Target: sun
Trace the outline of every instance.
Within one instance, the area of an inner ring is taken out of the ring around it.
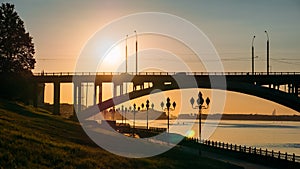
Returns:
[[[100,66],[100,69],[103,71],[111,71],[113,72],[119,69],[120,65],[124,62],[124,57],[121,57],[124,55],[120,46],[118,45],[117,45],[112,48],[111,49],[104,57],[103,61]]]

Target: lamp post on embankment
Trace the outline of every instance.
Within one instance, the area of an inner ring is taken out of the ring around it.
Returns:
[[[175,110],[176,106],[176,102],[174,101],[172,105],[173,107],[172,109],[171,106],[170,98],[168,96],[166,104],[166,109],[164,109],[164,102],[161,102],[161,106],[164,111],[168,110],[167,111],[167,132],[169,135],[169,128],[170,114],[170,110],[173,111]]]
[[[149,122],[148,118],[148,114],[149,108],[150,104],[149,106],[150,101],[148,100],[146,100],[146,104],[142,103],[141,106],[141,107],[143,110],[145,106],[146,108],[146,127],[147,131],[149,128],[149,124],[148,120]],[[154,107],[154,104],[153,105]]]
[[[201,143],[201,132],[202,134],[201,130],[202,129],[201,127],[202,113],[202,109],[207,109],[209,108],[210,100],[208,96],[205,101],[206,102],[206,106],[203,105],[204,101],[202,93],[199,91],[198,95],[197,104],[198,105],[194,106],[195,100],[193,97],[190,99],[190,103],[191,103],[193,109],[198,109],[199,130],[199,140]]]

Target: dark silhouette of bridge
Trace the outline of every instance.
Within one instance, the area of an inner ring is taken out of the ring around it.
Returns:
[[[36,97],[34,105],[37,106],[43,104],[44,100],[44,89],[45,83],[54,83],[54,113],[59,115],[60,103],[60,83],[73,83],[73,97],[75,110],[78,112],[82,112],[82,84],[87,83],[93,83],[94,89],[94,106],[90,107],[85,112],[80,114],[83,117],[89,117],[98,112],[122,103],[126,101],[151,94],[155,91],[164,91],[177,89],[196,88],[202,88],[227,90],[255,96],[269,100],[285,106],[300,112],[300,72],[269,72],[269,74],[262,72],[251,73],[245,72],[200,72],[184,73],[152,72],[130,73],[95,73],[85,72],[81,73],[51,73],[35,74],[34,81],[36,85],[35,96]],[[103,83],[112,83],[114,87],[113,98],[103,101],[102,98]],[[211,79],[218,81],[225,80],[227,86],[212,84]],[[133,88],[128,93],[124,92],[124,87],[127,87],[126,83],[132,84]],[[197,82],[194,84],[189,82],[193,81]]]

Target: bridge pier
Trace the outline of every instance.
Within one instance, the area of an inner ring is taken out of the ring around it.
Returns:
[[[82,109],[81,101],[82,97],[81,86],[82,88],[81,84],[82,86],[81,82],[74,82],[73,85],[74,86],[73,89],[73,100],[74,114],[74,116],[76,112],[80,112]]]
[[[56,81],[55,83],[54,81],[54,102],[53,100],[54,108],[54,114],[59,115],[60,113],[60,82]]]
[[[288,84],[288,93],[295,95],[295,96],[299,97],[300,93],[300,84]]]
[[[44,105],[44,101],[45,89],[45,85],[43,82],[42,84],[38,84],[37,87],[37,106],[41,106]]]
[[[95,82],[94,84],[94,94],[93,101],[93,105],[96,105],[97,95],[97,86]]]
[[[44,98],[45,84],[43,83],[35,83],[34,86],[34,94],[32,99],[33,101],[33,106],[36,107],[44,105]]]

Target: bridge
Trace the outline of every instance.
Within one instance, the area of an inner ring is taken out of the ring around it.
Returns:
[[[300,72],[257,72],[253,73],[247,72],[177,72],[149,72],[129,73],[107,72],[75,72],[63,72],[59,73],[40,73],[34,74],[35,92],[34,106],[38,106],[44,103],[44,97],[45,83],[54,83],[54,113],[59,115],[60,103],[60,83],[73,83],[73,97],[75,110],[81,112],[83,108],[81,99],[82,97],[82,83],[92,83],[94,87],[94,106],[97,106],[101,111],[122,103],[129,98],[132,99],[151,94],[156,89],[163,91],[188,88],[199,88],[218,89],[232,91],[255,96],[269,100],[285,106],[300,112]],[[113,84],[113,98],[103,101],[102,93],[106,89],[103,89],[103,83],[109,83]],[[212,85],[211,79],[218,80],[224,79],[226,83],[226,86],[220,85]],[[131,84],[132,88],[126,93],[123,88],[127,86],[123,84]],[[88,117],[98,112],[89,111],[92,113],[90,114],[85,114],[84,116]],[[196,81],[196,86],[190,83],[186,83],[184,82]],[[95,107],[89,108],[94,109]]]

